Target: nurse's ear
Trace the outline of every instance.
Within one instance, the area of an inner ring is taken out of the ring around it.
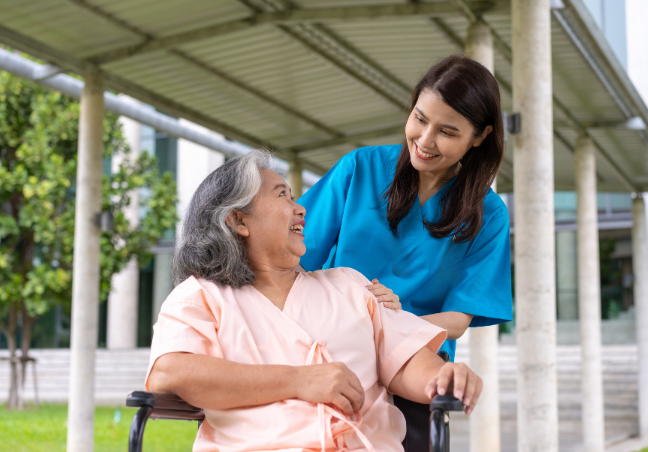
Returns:
[[[226,224],[235,232],[240,236],[245,237],[249,237],[249,228],[245,225],[243,213],[237,210],[233,210],[226,219]]]
[[[475,138],[473,142],[472,147],[478,147],[483,141],[486,138],[488,134],[492,132],[493,128],[490,124],[489,126],[485,127],[484,131],[480,135]]]

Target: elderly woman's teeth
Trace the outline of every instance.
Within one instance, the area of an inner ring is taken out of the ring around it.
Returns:
[[[303,229],[303,226],[301,225],[293,225],[295,226],[291,226],[290,230],[300,233],[302,233]]]

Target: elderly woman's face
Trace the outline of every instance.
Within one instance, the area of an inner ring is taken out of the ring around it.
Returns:
[[[306,209],[293,200],[289,186],[279,175],[269,170],[262,169],[263,183],[253,203],[251,213],[247,214],[239,213],[239,224],[236,231],[244,237],[247,250],[252,264],[267,263],[271,265],[283,268],[291,268],[299,264],[299,258],[306,253],[303,231],[305,224],[304,218]]]

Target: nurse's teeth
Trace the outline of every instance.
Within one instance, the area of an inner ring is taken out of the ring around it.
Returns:
[[[423,151],[419,148],[418,149],[420,154],[425,157],[430,158],[435,157],[435,155],[427,153]]]

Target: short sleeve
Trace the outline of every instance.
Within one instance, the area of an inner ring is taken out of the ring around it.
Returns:
[[[441,312],[456,311],[474,315],[470,327],[480,327],[503,323],[512,319],[512,302],[511,279],[509,222],[508,213],[504,209],[494,214],[483,227],[479,235],[471,245],[456,277],[456,282],[444,301]]]
[[[299,204],[306,208],[306,214],[305,243],[307,250],[305,255],[301,257],[300,263],[307,271],[314,271],[322,268],[335,244],[339,234],[349,189],[355,168],[355,161],[350,154],[343,158],[298,200]]]
[[[223,355],[217,335],[218,328],[220,323],[220,309],[213,299],[195,278],[191,277],[174,289],[162,305],[158,319],[153,328],[154,332],[151,348],[150,362],[145,381],[145,386],[148,391],[148,378],[154,364],[158,358],[168,353],[181,352],[200,354],[222,358]]]
[[[376,348],[379,372],[379,378],[382,385],[387,388],[394,377],[407,361],[421,349],[427,347],[436,354],[447,337],[446,330],[432,324],[411,313],[401,310],[397,311],[386,308],[380,303],[367,291],[367,307],[371,316],[374,330],[374,340]],[[349,268],[344,268],[343,271],[364,286],[369,285],[370,281],[358,272]]]

